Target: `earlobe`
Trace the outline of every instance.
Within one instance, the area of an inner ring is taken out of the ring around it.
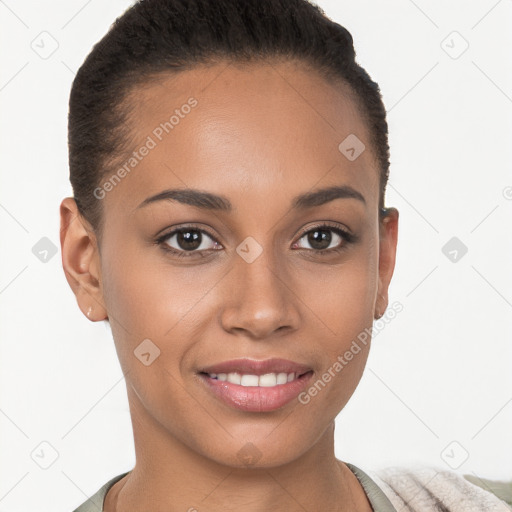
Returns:
[[[381,220],[380,233],[379,262],[379,279],[375,311],[375,319],[383,317],[388,305],[388,289],[395,267],[398,231],[398,223],[399,213],[396,208],[386,208]]]
[[[66,278],[77,300],[80,310],[92,321],[98,321],[107,318],[101,285],[101,273],[99,257],[95,235],[88,222],[79,214],[76,202],[73,197],[66,197],[60,205],[60,236],[62,263]]]
[[[382,295],[378,295],[380,296],[378,297],[382,299],[382,302],[379,302],[379,300],[377,300],[377,304],[375,309],[374,318],[375,319],[380,319],[383,315],[387,307],[387,302]]]

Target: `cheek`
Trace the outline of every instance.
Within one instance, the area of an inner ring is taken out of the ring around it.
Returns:
[[[194,280],[179,269],[172,270],[168,264],[137,253],[119,250],[116,258],[105,259],[105,269],[104,282],[106,303],[118,358],[126,377],[130,402],[137,414],[147,414],[141,411],[150,411],[150,415],[178,435],[187,436],[187,430],[192,428],[183,418],[197,418],[197,405],[189,394],[180,374],[180,364],[190,349],[190,342],[196,304],[204,293],[193,285]]]
[[[194,346],[195,332],[198,325],[208,321],[215,311],[205,298],[219,280],[219,276],[206,273],[206,265],[201,271],[190,266],[174,267],[155,249],[121,249],[104,250],[104,294],[117,354],[123,370],[130,372],[130,379],[140,399],[145,403],[155,407],[175,400],[184,405],[187,401],[177,397],[183,388],[183,379],[181,373],[183,362],[189,362]]]
[[[374,243],[362,246],[351,254],[343,264],[322,270],[320,266],[317,272],[311,272],[300,271],[300,280],[294,285],[299,287],[299,295],[309,317],[309,323],[315,323],[325,336],[322,341],[324,349],[332,355],[345,350],[345,345],[357,337],[360,332],[372,325],[373,319],[375,300],[378,285],[377,256]]]
[[[197,273],[190,267],[173,267],[165,258],[158,248],[117,248],[104,251],[104,294],[109,316],[113,317],[111,324],[118,323],[123,332],[123,336],[129,335],[135,340],[153,337],[159,339],[171,335],[176,325],[185,318],[204,294],[205,282],[197,278]]]
[[[350,399],[362,376],[370,347],[375,298],[378,283],[377,256],[375,243],[365,245],[343,264],[334,269],[316,275],[304,273],[301,282],[301,299],[306,306],[308,327],[312,332],[315,325],[318,340],[316,350],[321,346],[322,370],[303,397],[302,404],[316,408],[330,418],[334,418]]]

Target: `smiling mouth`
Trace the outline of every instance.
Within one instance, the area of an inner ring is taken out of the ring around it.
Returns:
[[[308,385],[314,373],[312,369],[302,373],[294,372],[267,373],[259,375],[234,372],[217,374],[205,372],[199,372],[198,374],[208,393],[215,398],[231,408],[246,412],[268,413],[279,410],[296,400],[299,395]]]
[[[271,388],[281,386],[299,379],[308,374],[313,374],[312,370],[302,372],[292,372],[288,373],[284,372],[274,373],[268,373],[260,375],[236,372],[224,373],[214,373],[200,372],[200,374],[213,380],[230,383],[244,387],[254,387]]]

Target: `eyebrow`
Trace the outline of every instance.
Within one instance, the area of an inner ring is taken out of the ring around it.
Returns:
[[[180,203],[190,205],[201,209],[231,212],[232,208],[231,202],[224,196],[219,195],[195,189],[183,188],[185,189],[169,189],[147,198],[136,208],[136,210],[159,201],[176,201]],[[366,201],[363,195],[353,188],[347,185],[324,188],[302,194],[295,197],[292,201],[292,208],[296,210],[302,210],[322,205],[337,199],[355,199],[360,201],[366,205]]]

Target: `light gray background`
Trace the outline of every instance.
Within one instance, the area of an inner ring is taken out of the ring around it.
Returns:
[[[512,69],[510,65],[512,1],[358,1],[322,0],[317,3],[353,34],[358,60],[381,86],[390,125],[391,174],[386,203],[401,210],[397,264],[390,291],[390,301],[400,301],[404,309],[374,339],[365,373],[355,394],[336,421],[337,457],[368,470],[394,465],[429,465],[495,479],[512,479],[512,347],[512,276],[511,272],[512,156]],[[87,53],[131,2],[118,0],[24,1],[0,0],[1,191],[0,360],[0,511],[71,511],[108,480],[134,466],[134,449],[125,387],[110,331],[103,323],[90,323],[80,311],[62,270],[59,240],[59,204],[63,197],[71,195],[67,162],[67,105],[72,79]],[[45,236],[56,246],[56,254],[43,263],[31,250]],[[467,247],[467,253],[453,262],[441,250],[453,236]]]

